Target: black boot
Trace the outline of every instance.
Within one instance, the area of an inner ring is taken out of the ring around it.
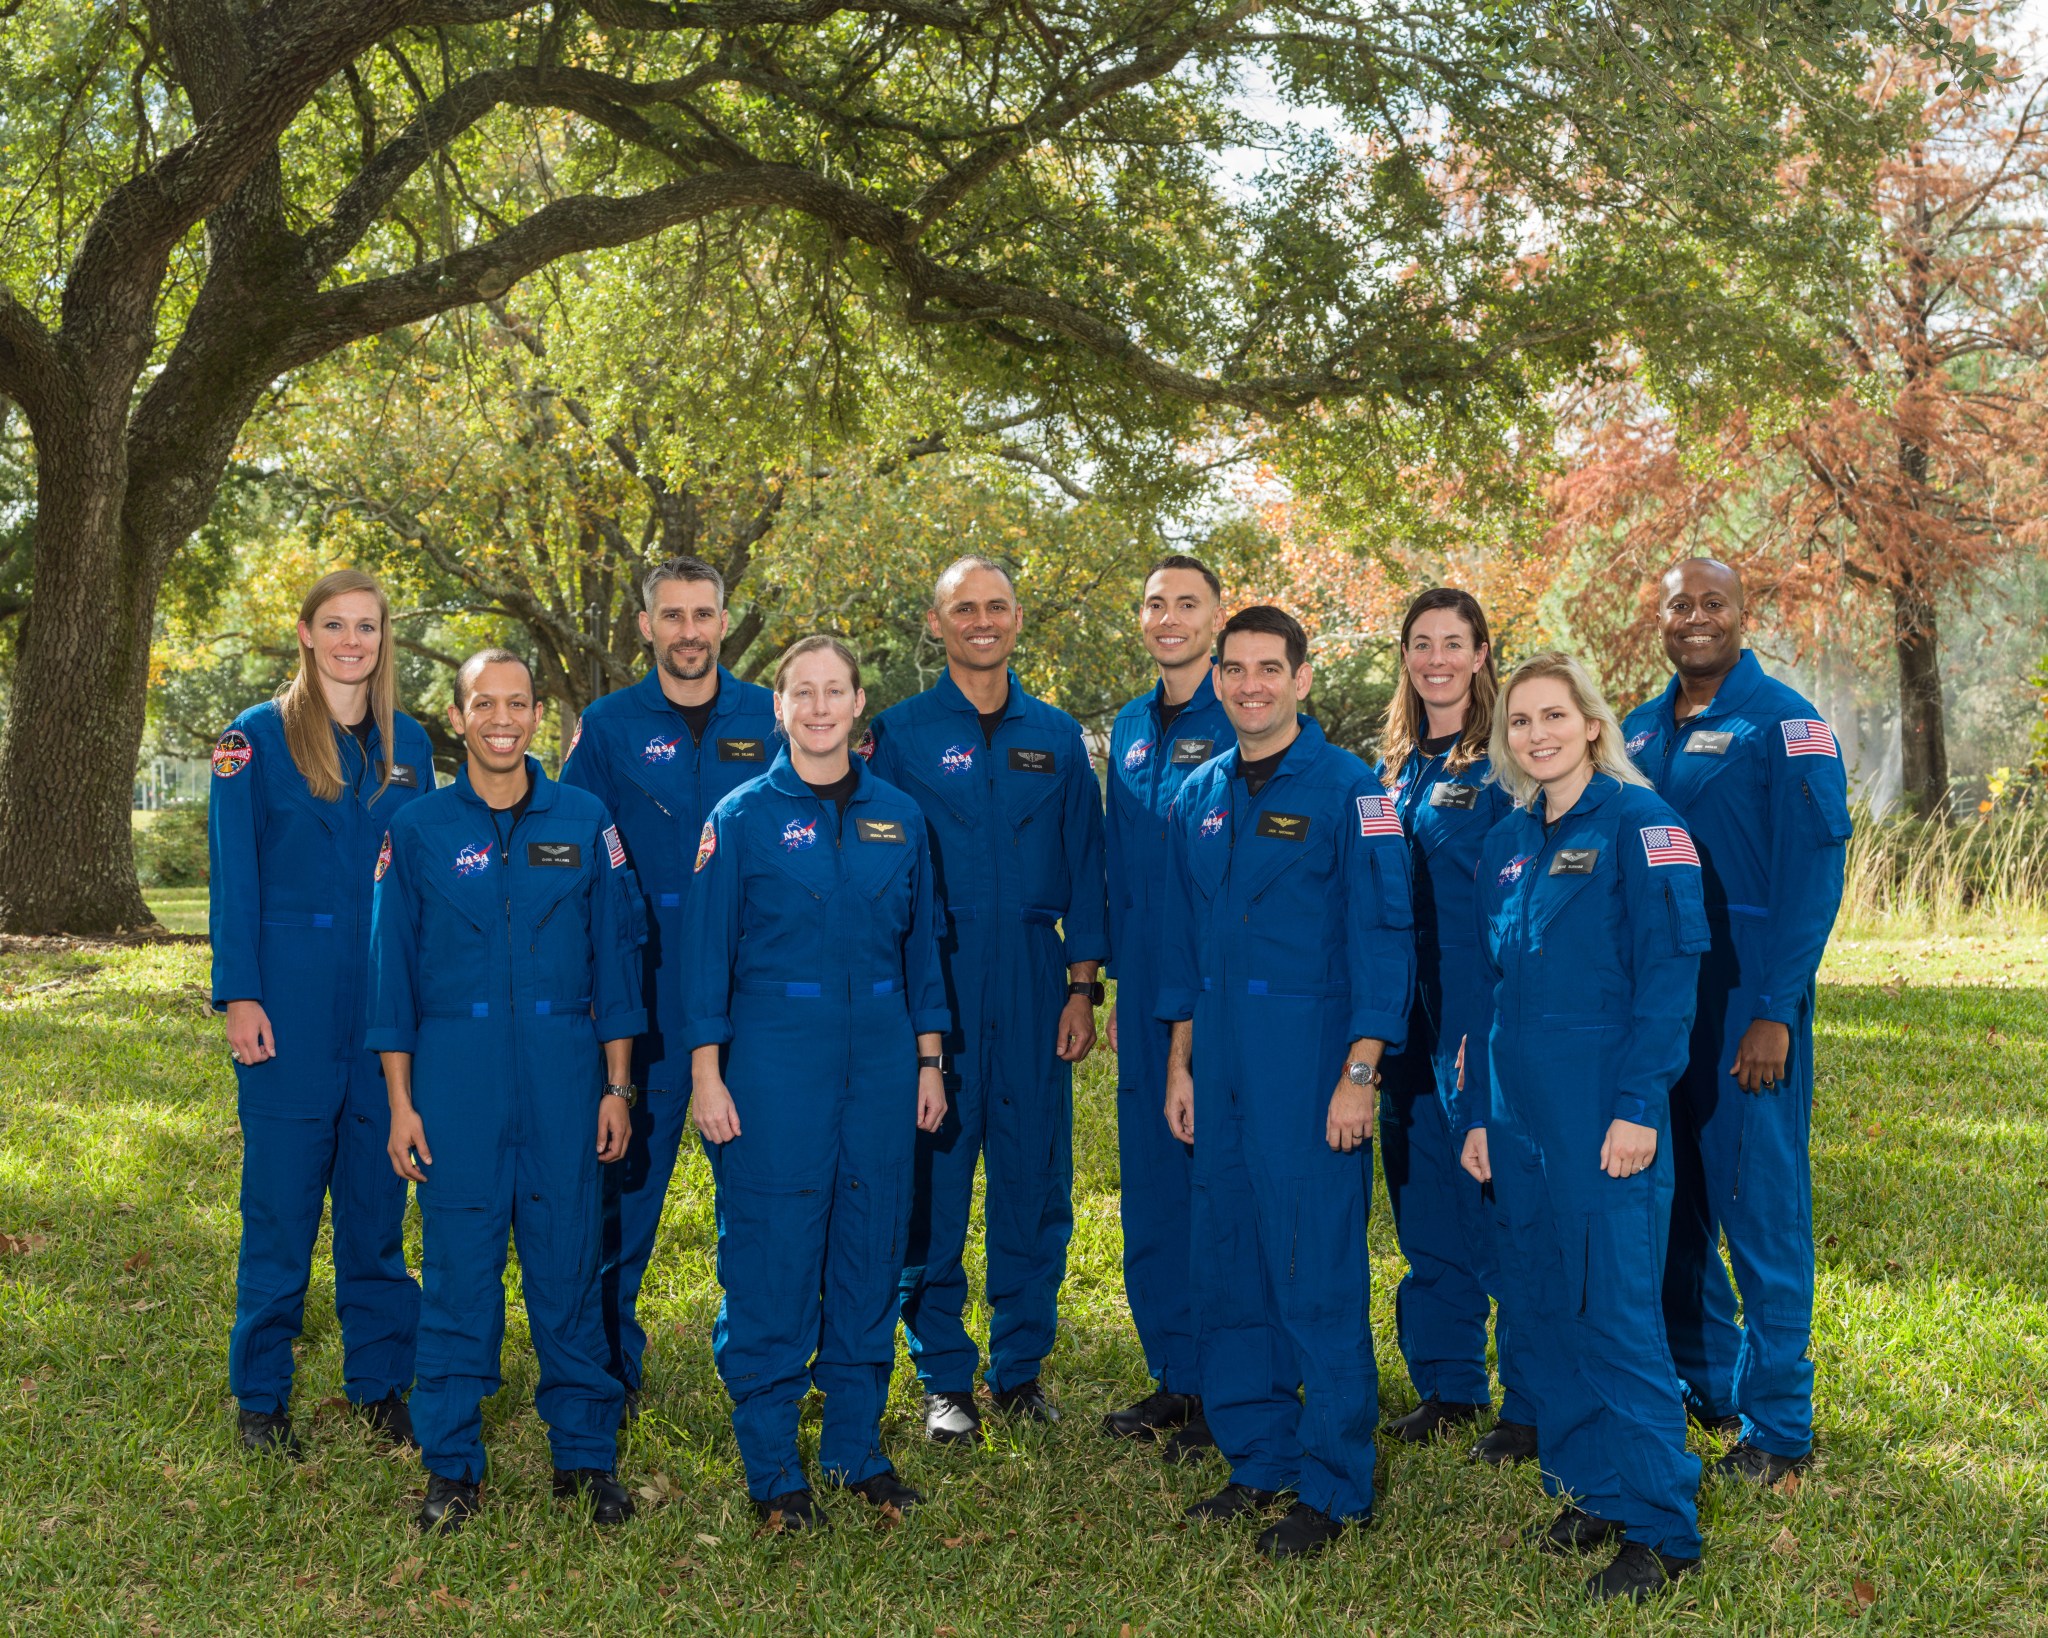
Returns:
[[[1491,1407],[1484,1405],[1427,1398],[1413,1411],[1384,1425],[1383,1432],[1392,1438],[1411,1444],[1427,1444],[1440,1439],[1457,1426],[1475,1421]]]
[[[781,1530],[786,1533],[820,1532],[830,1528],[830,1521],[810,1489],[805,1488],[753,1503],[758,1515],[766,1522],[779,1522]]]
[[[1103,1420],[1104,1431],[1111,1436],[1145,1442],[1153,1442],[1160,1433],[1178,1430],[1201,1415],[1201,1404],[1198,1396],[1168,1392],[1162,1389],[1126,1408],[1108,1413]]]
[[[636,1505],[633,1498],[612,1472],[598,1469],[558,1470],[553,1472],[552,1489],[554,1497],[560,1501],[586,1495],[591,1500],[593,1522],[602,1527],[624,1523],[635,1515]]]
[[[289,1413],[242,1410],[238,1414],[238,1440],[244,1450],[258,1455],[280,1455],[294,1461],[303,1460],[303,1450],[293,1431]]]
[[[1804,1470],[1811,1462],[1811,1452],[1797,1457],[1782,1456],[1767,1452],[1747,1442],[1739,1442],[1713,1465],[1710,1472],[1717,1477],[1739,1478],[1764,1487],[1773,1486],[1788,1474]]]
[[[1251,1514],[1268,1510],[1280,1501],[1282,1493],[1242,1485],[1232,1481],[1216,1494],[1191,1505],[1184,1510],[1184,1518],[1193,1523],[1229,1522]]]
[[[982,1440],[981,1420],[972,1393],[933,1392],[925,1394],[924,1423],[927,1439],[940,1444],[977,1444]]]
[[[887,1469],[860,1482],[844,1486],[849,1493],[878,1508],[893,1508],[899,1513],[906,1513],[923,1504],[926,1498],[921,1492],[904,1482],[893,1469]]]
[[[1198,1410],[1194,1417],[1177,1429],[1162,1444],[1161,1459],[1170,1464],[1182,1464],[1200,1459],[1204,1454],[1216,1450],[1217,1446],[1205,1418]]]
[[[1471,1460],[1497,1466],[1511,1466],[1535,1460],[1538,1453],[1536,1428],[1531,1425],[1501,1420],[1476,1443],[1471,1453]]]
[[[1743,1420],[1740,1413],[1733,1412],[1719,1416],[1709,1415],[1696,1406],[1688,1403],[1686,1412],[1689,1423],[1705,1432],[1728,1441],[1739,1440]]]
[[[1602,1519],[1574,1506],[1567,1505],[1548,1526],[1533,1526],[1522,1532],[1522,1539],[1544,1552],[1558,1555],[1589,1552],[1622,1535],[1624,1526]]]
[[[1061,1413],[1045,1394],[1039,1379],[1034,1378],[1029,1381],[994,1393],[991,1398],[996,1408],[1005,1414],[1044,1424],[1052,1424],[1060,1421]]]
[[[1305,1503],[1298,1501],[1280,1521],[1263,1532],[1257,1539],[1257,1547],[1264,1555],[1276,1560],[1310,1556],[1324,1551],[1339,1538],[1352,1523],[1362,1523],[1370,1520],[1348,1521],[1338,1520]]]
[[[417,1443],[407,1402],[394,1390],[378,1401],[355,1406],[354,1411],[367,1425],[379,1443],[396,1450],[415,1448]]]
[[[1645,1602],[1663,1592],[1680,1576],[1697,1568],[1700,1559],[1668,1557],[1643,1543],[1628,1541],[1623,1543],[1612,1562],[1585,1582],[1587,1594],[1598,1603],[1624,1598],[1638,1603]]]
[[[430,1473],[424,1502],[416,1518],[417,1528],[424,1534],[452,1535],[461,1529],[466,1520],[476,1514],[480,1507],[480,1484],[470,1481],[446,1478]]]

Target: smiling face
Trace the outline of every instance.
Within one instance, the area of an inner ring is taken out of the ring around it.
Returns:
[[[1475,676],[1484,669],[1489,652],[1486,645],[1478,642],[1469,623],[1453,609],[1430,609],[1416,617],[1409,630],[1402,656],[1407,676],[1425,705],[1437,711],[1462,715],[1469,708]]]
[[[642,637],[652,646],[658,665],[669,677],[682,682],[694,682],[706,677],[717,663],[719,649],[729,627],[729,617],[720,602],[716,585],[708,580],[666,579],[656,585],[652,607],[638,616]]]
[[[949,664],[973,671],[995,671],[1006,667],[1017,643],[1023,621],[1012,585],[1002,573],[972,566],[939,583],[936,605],[927,613],[928,629],[943,645]]]
[[[1591,772],[1592,744],[1599,732],[1599,724],[1582,714],[1567,683],[1559,677],[1534,677],[1516,685],[1506,704],[1508,744],[1521,770],[1545,787]]]
[[[1202,575],[1194,570],[1167,568],[1153,573],[1146,582],[1141,608],[1141,637],[1147,652],[1163,672],[1209,663],[1220,614],[1220,602]]]
[[[1743,645],[1744,610],[1741,581],[1728,566],[1709,560],[1692,560],[1673,567],[1663,578],[1659,620],[1660,632],[1667,655],[1681,677],[1707,681],[1726,675],[1738,663]]]
[[[804,653],[791,662],[773,698],[776,716],[792,746],[816,758],[828,758],[843,750],[865,706],[864,691],[854,686],[849,668],[838,654],[825,647]]]
[[[1288,667],[1287,640],[1276,632],[1238,631],[1228,637],[1217,667],[1217,690],[1241,742],[1253,745],[1276,738],[1293,723],[1298,704],[1309,696],[1313,667],[1306,662],[1296,669]]]
[[[312,652],[314,669],[324,683],[351,686],[368,682],[375,668],[382,644],[383,626],[378,597],[367,590],[340,594],[319,606],[310,622],[299,622],[297,630],[300,643]]]
[[[518,768],[540,723],[543,708],[534,693],[531,676],[521,663],[500,661],[482,665],[471,680],[462,704],[449,706],[449,725],[463,740],[472,765],[492,774],[507,774]]]

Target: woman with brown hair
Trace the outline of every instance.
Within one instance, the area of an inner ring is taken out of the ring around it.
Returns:
[[[419,1293],[402,1254],[405,1187],[384,1155],[388,1116],[378,1059],[362,1047],[371,895],[391,813],[434,785],[429,742],[418,722],[396,710],[388,602],[374,577],[348,568],[324,575],[306,594],[297,623],[300,667],[276,698],[239,714],[214,748],[209,815],[212,994],[236,1068],[243,1152],[236,1316],[229,1346],[229,1383],[239,1405],[239,1440],[249,1450],[300,1454],[289,1416],[293,1359],[324,1200],[331,1195],[336,1294],[346,1395],[380,1437],[400,1444],[412,1441],[404,1395],[413,1380]]]

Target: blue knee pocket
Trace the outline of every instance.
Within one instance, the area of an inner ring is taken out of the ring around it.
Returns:
[[[1331,1173],[1294,1182],[1282,1207],[1292,1228],[1286,1245],[1272,1248],[1276,1256],[1275,1279],[1290,1318],[1363,1330],[1369,1323],[1369,1261],[1367,1247],[1367,1202],[1359,1179],[1364,1166],[1370,1164],[1370,1149],[1348,1156],[1332,1156]]]

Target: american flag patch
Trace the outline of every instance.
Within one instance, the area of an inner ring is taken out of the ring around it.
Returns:
[[[606,827],[603,833],[611,866],[615,869],[625,866],[626,860],[626,853],[616,825]]]
[[[1380,835],[1399,836],[1403,834],[1398,808],[1394,799],[1386,794],[1361,794],[1356,799],[1361,837]]]
[[[1790,719],[1782,721],[1780,725],[1788,756],[1813,755],[1839,756],[1839,748],[1833,732],[1824,721],[1813,719]]]
[[[1643,827],[1640,831],[1648,862],[1652,866],[1686,864],[1698,867],[1701,861],[1687,830],[1677,826]]]

